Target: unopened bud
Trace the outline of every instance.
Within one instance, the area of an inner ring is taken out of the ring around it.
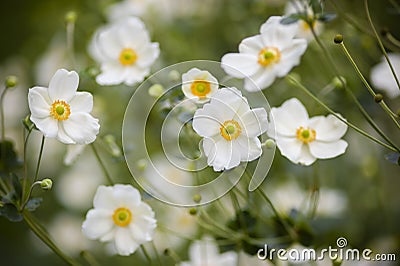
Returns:
[[[35,127],[34,123],[30,120],[30,115],[26,116],[26,118],[22,120],[22,122],[24,126],[29,132],[33,130],[32,129],[36,128]]]
[[[70,11],[66,13],[65,17],[65,21],[68,23],[75,23],[77,19],[77,13],[74,11]]]
[[[168,73],[168,78],[172,81],[177,81],[181,78],[180,74],[177,70],[173,70]]]
[[[274,148],[276,144],[274,140],[272,139],[268,139],[264,144],[267,149],[272,149]]]
[[[117,158],[121,156],[122,154],[121,150],[117,143],[115,137],[112,135],[106,135],[104,138],[105,141],[108,146],[110,152],[113,157]]]
[[[155,98],[157,98],[163,95],[164,91],[164,87],[160,84],[155,84],[151,86],[148,91],[149,95]]]
[[[189,214],[192,215],[196,215],[197,213],[197,209],[195,208],[190,208],[189,210]]]
[[[346,84],[346,81],[344,77],[340,76],[338,77],[334,77],[332,81],[332,85],[333,84],[335,88],[339,89],[343,89]]]
[[[374,101],[377,103],[380,103],[383,99],[383,95],[378,93],[378,95],[377,93],[374,97]]]
[[[7,88],[12,88],[16,86],[18,82],[18,78],[16,76],[10,75],[12,76],[7,76],[5,82],[6,89]]]
[[[141,159],[136,162],[136,166],[138,170],[143,171],[147,168],[147,161],[145,159]]]
[[[195,203],[199,203],[200,202],[202,198],[200,194],[196,194],[193,196],[193,200]]]
[[[43,179],[40,184],[41,188],[44,190],[50,190],[52,188],[52,184],[53,184],[51,179],[47,178],[45,179]]]
[[[341,44],[343,41],[343,35],[339,34],[337,34],[334,38],[334,43],[339,44]]]

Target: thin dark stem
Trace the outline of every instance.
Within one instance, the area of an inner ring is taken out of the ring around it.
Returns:
[[[37,164],[36,168],[35,175],[33,182],[36,182],[38,178],[38,175],[41,162],[43,153],[45,140],[45,136],[43,134],[42,138],[40,150]]]
[[[106,178],[109,184],[114,184],[114,183],[104,163],[100,157],[98,152],[94,144],[95,143],[90,144],[90,146],[91,146],[95,156],[98,162],[99,163],[102,170],[105,175]]]
[[[5,139],[5,125],[4,108],[4,98],[6,94],[7,88],[7,86],[2,92],[0,98],[0,108],[1,130],[1,140],[4,141]]]
[[[153,265],[151,258],[148,253],[146,249],[143,245],[140,246],[142,253],[143,251],[143,253],[149,264],[149,265]]]

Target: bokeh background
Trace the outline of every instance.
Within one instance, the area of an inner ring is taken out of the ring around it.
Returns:
[[[96,84],[91,74],[97,66],[87,53],[87,47],[94,31],[107,22],[107,8],[117,1],[62,0],[0,1],[0,82],[8,75],[17,75],[20,84],[7,94],[5,101],[6,137],[14,141],[21,159],[22,151],[22,120],[28,113],[27,90],[34,85],[45,85],[58,67],[71,68],[66,57],[66,29],[65,14],[71,10],[77,13],[75,32],[75,53],[81,81],[79,89],[89,91],[94,95],[95,103],[94,116],[100,118],[101,130],[98,140],[100,152],[115,180],[125,184],[133,181],[122,157],[110,148],[110,137],[120,147],[123,116],[129,99],[137,86],[118,86],[102,87]],[[378,252],[396,252],[400,257],[400,195],[398,191],[400,184],[400,168],[383,157],[389,152],[350,129],[344,139],[350,144],[347,152],[338,158],[317,162],[311,168],[294,165],[277,152],[273,165],[263,187],[279,211],[288,215],[293,208],[301,211],[307,208],[308,199],[316,176],[320,186],[320,204],[316,217],[311,222],[315,235],[313,245],[334,244],[337,237],[344,236],[356,249],[370,248]],[[152,72],[172,64],[195,59],[219,60],[226,52],[237,52],[238,45],[243,38],[257,34],[260,26],[270,15],[282,15],[286,4],[284,0],[171,0],[151,1],[141,0],[144,12],[140,15],[150,32],[153,41],[160,43],[161,54]],[[75,163],[68,166],[63,163],[68,147],[55,141],[47,140],[40,174],[40,178],[51,177],[55,183],[52,191],[45,193],[38,190],[33,193],[45,199],[35,214],[43,223],[59,245],[72,256],[79,256],[80,249],[90,250],[102,265],[146,264],[144,258],[138,253],[126,258],[108,254],[100,243],[84,239],[80,232],[80,227],[87,210],[91,208],[93,195],[98,185],[106,182],[90,148],[86,148]],[[325,1],[327,10],[337,14],[337,18],[326,24],[320,37],[332,55],[341,74],[357,97],[376,122],[399,145],[399,132],[367,92],[338,46],[333,43],[333,38],[338,32],[344,35],[346,45],[362,71],[368,79],[371,68],[380,61],[382,55],[366,19],[362,0],[342,0],[338,1]],[[344,90],[328,87],[334,77],[328,62],[315,42],[311,42],[299,66],[292,71],[298,74],[304,84],[322,100],[353,123],[375,135]],[[12,223],[0,216],[0,265],[63,265],[62,261],[48,250],[29,230],[24,223]],[[179,228],[192,237],[200,236],[201,232],[186,209],[173,208],[147,198],[164,224]],[[288,98],[297,97],[304,103],[311,115],[327,114],[302,92],[290,86],[283,80],[278,80],[264,92],[271,106],[278,106]],[[378,30],[386,29],[400,39],[400,15],[391,2],[385,1],[369,1],[372,17]],[[160,254],[165,243],[176,243],[176,250],[183,259],[187,258],[188,240],[172,234],[160,238]],[[33,174],[41,137],[40,133],[34,132],[28,151],[29,171]],[[222,220],[228,221],[233,218],[231,201],[221,199],[228,212]],[[264,201],[251,204],[253,211],[266,209]],[[388,101],[393,110],[400,109],[400,102],[398,98]],[[399,52],[399,48],[388,44],[388,51]],[[174,217],[182,216],[184,220],[174,221]],[[166,258],[166,264],[173,264],[173,260]],[[159,147],[154,147],[155,154]]]

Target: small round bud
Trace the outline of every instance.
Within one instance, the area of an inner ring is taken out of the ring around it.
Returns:
[[[141,159],[136,162],[136,167],[139,169],[137,170],[144,171],[147,167],[147,161],[145,159]]]
[[[168,78],[172,81],[177,81],[181,78],[180,74],[177,70],[173,70],[168,73]]]
[[[100,69],[96,67],[90,67],[86,69],[86,73],[92,78],[94,78],[98,75],[100,74]]]
[[[165,256],[169,256],[170,254],[170,249],[166,248],[163,253]]]
[[[18,80],[16,76],[11,75],[11,76],[6,77],[5,84],[6,88],[12,88],[16,86],[18,82]]]
[[[343,89],[346,84],[346,81],[344,77],[340,76],[339,77],[335,77],[333,78],[331,83],[332,83],[335,88],[339,89]]]
[[[272,149],[274,148],[276,144],[274,140],[272,139],[268,139],[264,144],[267,149]]]
[[[52,188],[52,184],[53,184],[51,179],[47,178],[45,179],[43,179],[40,184],[41,188],[44,190],[50,190]]]
[[[66,13],[65,17],[65,21],[68,23],[75,23],[77,19],[77,13],[74,11],[70,11]]]
[[[343,35],[339,34],[337,34],[334,38],[334,43],[339,44],[341,44],[343,41]]]
[[[155,84],[151,86],[148,91],[149,95],[155,98],[157,98],[163,95],[164,91],[164,87],[160,84]]]
[[[200,202],[202,198],[200,194],[196,194],[193,196],[193,200],[195,203],[199,203]]]
[[[343,262],[341,258],[338,258],[334,260],[333,259],[332,264],[334,266],[338,266],[342,265],[342,261]]]
[[[197,213],[197,209],[195,208],[190,208],[189,210],[189,214],[192,215],[196,215]]]
[[[374,97],[374,101],[377,103],[380,103],[383,99],[383,95],[378,93],[378,95],[377,93]]]

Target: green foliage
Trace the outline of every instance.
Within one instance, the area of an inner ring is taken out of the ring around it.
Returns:
[[[0,142],[0,176],[5,177],[3,176],[8,176],[9,173],[19,168],[22,164],[20,160],[18,159],[17,154],[15,151],[13,142],[6,140],[4,140]]]

